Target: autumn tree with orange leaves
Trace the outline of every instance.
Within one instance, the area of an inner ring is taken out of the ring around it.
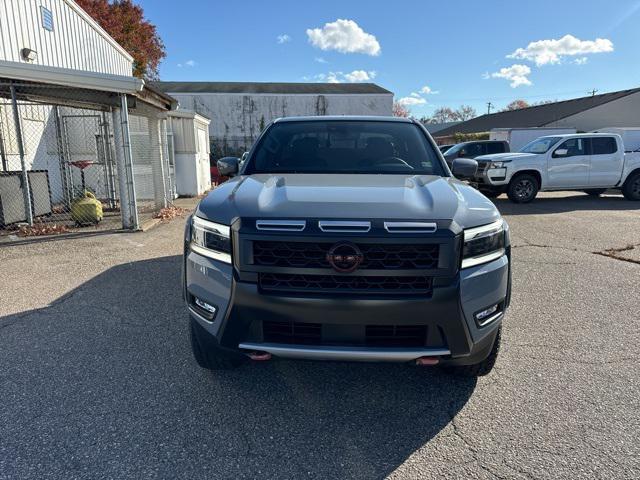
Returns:
[[[76,0],[76,2],[134,58],[133,76],[149,79],[157,79],[159,64],[166,54],[164,45],[155,26],[145,19],[143,9],[129,0]]]

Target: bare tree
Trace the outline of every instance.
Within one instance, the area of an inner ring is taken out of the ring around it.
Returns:
[[[392,113],[394,117],[402,117],[406,118],[410,116],[410,110],[403,105],[395,101],[393,103],[392,109]]]
[[[458,119],[456,112],[449,107],[440,107],[434,111],[431,121],[434,123],[444,123],[454,121]]]
[[[518,99],[509,103],[502,111],[511,111],[518,110],[524,108],[530,107],[529,103],[522,99]]]
[[[468,105],[462,105],[455,111],[456,117],[457,115],[457,120],[464,121],[468,120],[477,116],[476,110],[472,107]]]

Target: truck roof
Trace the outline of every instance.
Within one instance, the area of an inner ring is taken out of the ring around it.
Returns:
[[[560,134],[554,135],[554,134],[542,136],[538,138],[556,137],[560,137],[562,138],[569,137],[587,137],[608,136],[617,135],[619,134],[611,133],[573,133],[571,134]]]
[[[408,123],[413,123],[414,121],[410,118],[386,116],[369,116],[347,115],[330,115],[328,116],[298,116],[284,117],[274,120],[274,123],[288,122],[329,121],[378,121]]]

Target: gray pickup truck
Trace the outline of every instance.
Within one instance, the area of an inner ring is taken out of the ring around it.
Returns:
[[[187,223],[184,238],[183,293],[189,313],[192,349],[199,366],[210,369],[231,368],[249,360],[268,360],[274,357],[318,360],[411,362],[420,365],[440,365],[449,371],[472,376],[486,375],[493,367],[499,350],[502,321],[510,302],[511,278],[509,229],[493,204],[477,190],[454,178],[428,132],[417,121],[385,117],[308,117],[278,119],[266,128],[243,163],[229,156],[218,161],[219,173],[233,177],[204,197]],[[452,169],[458,178],[472,178],[478,165],[470,159],[455,159]]]

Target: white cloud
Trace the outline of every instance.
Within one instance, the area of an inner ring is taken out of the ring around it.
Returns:
[[[342,53],[361,53],[374,56],[380,55],[381,47],[375,36],[366,32],[353,20],[339,19],[334,22],[327,23],[321,28],[307,29],[306,32],[310,43],[315,47],[325,50],[336,50]]]
[[[531,72],[531,68],[529,66],[520,64],[515,64],[509,67],[503,67],[497,72],[491,74],[491,78],[501,78],[511,81],[510,86],[513,88],[523,85],[529,86],[533,83],[529,80],[528,76]]]
[[[419,93],[415,92],[412,92],[411,91],[410,96],[416,98],[421,98],[421,95]]]
[[[183,63],[179,63],[178,62],[177,67],[181,68],[184,67],[193,67],[197,65],[197,61],[196,63],[195,61],[190,59],[191,60],[188,60]]]
[[[326,81],[329,83],[342,83],[342,81],[337,77],[342,76],[342,72],[330,72],[326,77]]]
[[[551,39],[532,42],[525,48],[519,48],[506,57],[510,58],[526,60],[534,62],[538,66],[559,63],[564,56],[573,56],[597,53],[612,52],[614,49],[613,44],[610,39],[597,38],[594,40],[581,40],[571,35],[566,35],[559,39]]]
[[[344,76],[345,80],[350,83],[365,82],[373,80],[376,76],[376,72],[374,71],[355,70],[350,73],[346,73]]]
[[[291,41],[291,37],[287,34],[281,34],[276,37],[278,45],[279,44],[283,44]]]
[[[425,99],[423,98],[418,98],[411,96],[407,96],[409,97],[404,97],[399,99],[397,102],[402,105],[405,106],[410,106],[423,105],[427,103]]]
[[[588,57],[581,57],[576,59],[575,59],[573,63],[574,63],[577,65],[583,65],[587,63],[588,63]]]
[[[328,63],[328,61],[322,57],[316,57],[315,56],[314,61],[318,63],[324,64]]]
[[[428,95],[429,94],[438,94],[439,92],[432,89],[432,88],[427,85],[424,85],[420,90],[421,93],[424,94]]]
[[[311,76],[305,76],[301,78],[306,81],[311,81],[333,83],[350,83],[367,82],[373,80],[377,75],[376,71],[355,70],[349,73],[345,73],[340,71],[332,72],[325,74],[322,73]]]

